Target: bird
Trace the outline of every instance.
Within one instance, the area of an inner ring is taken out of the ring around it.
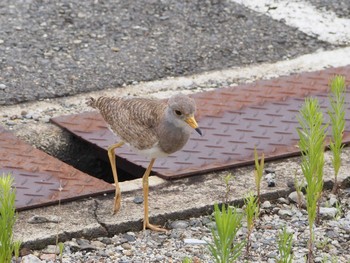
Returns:
[[[113,214],[117,213],[120,209],[121,205],[121,194],[118,180],[115,156],[115,149],[126,144],[136,153],[150,158],[150,162],[142,178],[144,203],[144,209],[143,230],[148,229],[155,231],[168,231],[160,226],[150,224],[149,219],[148,201],[149,189],[148,179],[156,158],[163,158],[182,149],[189,139],[191,133],[194,129],[201,137],[202,133],[195,118],[196,106],[194,99],[181,93],[172,96],[166,101],[155,98],[139,97],[117,97],[101,96],[95,99],[90,97],[87,101],[87,105],[98,110],[107,124],[109,129],[122,140],[108,147],[108,155],[116,187],[114,201]]]

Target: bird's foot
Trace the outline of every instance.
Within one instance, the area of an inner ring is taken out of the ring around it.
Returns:
[[[117,213],[120,209],[121,205],[121,196],[120,192],[117,193],[116,191],[116,194],[114,198],[114,204],[113,211],[113,215]]]
[[[153,231],[162,232],[168,232],[168,230],[164,228],[163,228],[159,225],[155,225],[149,223],[149,222],[145,222],[147,223],[144,223],[143,230],[149,229]]]

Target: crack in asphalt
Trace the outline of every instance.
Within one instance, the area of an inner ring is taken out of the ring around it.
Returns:
[[[109,236],[112,234],[109,232],[107,227],[106,224],[99,220],[99,218],[97,214],[97,210],[98,210],[99,203],[97,199],[93,199],[93,207],[92,211],[93,216],[96,221],[103,229],[108,235]]]

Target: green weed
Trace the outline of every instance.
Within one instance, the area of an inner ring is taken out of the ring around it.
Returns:
[[[261,159],[259,163],[259,160],[258,153],[255,147],[254,149],[255,168],[254,174],[255,176],[255,181],[257,192],[257,201],[258,211],[260,211],[260,196],[261,184],[261,180],[263,175],[264,165],[264,153],[262,153]]]
[[[294,181],[294,186],[296,190],[297,194],[297,204],[299,209],[301,209],[303,202],[303,191],[302,193],[303,185],[304,185],[303,181],[299,180],[298,179],[296,175],[295,174]]]
[[[191,258],[187,257],[186,257],[182,259],[182,263],[193,263],[193,260]]]
[[[244,241],[238,242],[236,240],[236,236],[239,229],[241,228],[243,215],[236,210],[236,208],[232,209],[230,206],[222,205],[222,210],[220,210],[216,203],[214,206],[214,215],[216,227],[212,229],[213,242],[208,245],[209,250],[213,258],[216,263],[230,263],[236,261],[240,255],[243,247],[244,247]]]
[[[338,185],[337,179],[339,171],[341,164],[341,152],[344,146],[342,142],[343,134],[345,127],[345,93],[346,89],[345,84],[345,78],[341,76],[335,76],[331,81],[331,93],[329,99],[331,108],[328,112],[330,118],[332,129],[332,135],[330,144],[330,148],[333,156],[332,159],[332,163],[334,170],[334,183],[332,191],[335,195],[337,193]]]
[[[278,249],[280,257],[277,259],[277,263],[292,263],[293,258],[292,249],[293,241],[292,243],[293,235],[294,234],[286,232],[287,231],[285,226],[282,231],[281,230],[278,236]]]
[[[250,237],[253,230],[256,218],[259,216],[258,205],[258,201],[254,193],[250,192],[249,192],[245,198],[245,210],[247,223],[247,227],[248,231],[247,234],[246,253],[246,257],[248,257],[251,244]]]
[[[13,244],[13,252],[15,257],[15,261],[17,262],[20,254],[20,249],[22,242],[20,241],[14,241]]]
[[[229,200],[229,196],[231,189],[231,185],[230,183],[233,177],[231,173],[228,173],[224,178],[225,189],[225,193],[223,202],[224,204],[228,204]]]
[[[301,151],[302,157],[301,167],[307,183],[306,194],[306,203],[308,215],[309,227],[310,234],[308,248],[308,262],[313,262],[313,248],[314,238],[313,227],[317,213],[317,206],[323,190],[323,178],[324,156],[324,146],[326,125],[323,124],[323,116],[317,99],[313,98],[306,98],[303,106],[300,111],[300,116],[298,116],[299,122],[301,127],[297,129],[300,138],[299,145]]]
[[[62,259],[64,244],[60,242],[59,244],[59,240],[60,224],[61,219],[58,220],[56,227],[56,249],[57,251],[57,247],[60,252],[60,260],[62,263]],[[58,190],[59,195],[58,198],[58,210],[60,213],[61,215],[61,193],[64,189],[62,185],[62,180],[60,180],[60,182]]]
[[[3,174],[0,178],[0,262],[7,263],[11,262],[12,255],[17,245],[18,244],[13,242],[13,228],[16,220],[15,205],[15,199],[16,195],[15,191],[12,187],[13,183],[13,179],[10,174],[6,175]]]
[[[59,257],[60,263],[62,263],[63,257],[64,243],[60,242],[58,243],[59,251]]]

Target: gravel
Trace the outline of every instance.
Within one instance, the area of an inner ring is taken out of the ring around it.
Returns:
[[[89,240],[77,238],[64,242],[63,262],[72,263],[82,262],[86,263],[101,262],[122,262],[126,263],[137,262],[180,262],[186,257],[190,258],[197,262],[212,262],[206,243],[211,241],[211,231],[213,224],[210,216],[204,216],[197,218],[168,222],[167,226],[170,230],[167,234],[154,232],[148,230],[139,232],[129,232],[116,235],[112,237],[100,237],[94,240]],[[303,209],[298,209],[294,203],[287,205],[287,199],[281,198],[274,202],[265,201],[262,206],[261,215],[251,236],[251,251],[249,255],[249,262],[275,262],[279,254],[277,248],[277,235],[285,225],[288,232],[293,234],[293,248],[294,262],[305,262],[307,242],[309,234],[307,212]],[[315,262],[347,262],[350,257],[349,247],[350,243],[350,188],[341,191],[336,207],[327,207],[329,200],[337,197],[326,193],[323,197],[320,224],[315,226]],[[37,262],[59,262],[54,260],[58,250],[54,245],[50,245],[41,251],[33,251],[28,255],[22,257],[23,262],[32,263]],[[242,229],[238,233],[239,240],[245,239],[247,231],[245,222]],[[324,216],[324,210],[333,211],[331,215]],[[238,262],[244,262],[244,250]]]
[[[188,75],[205,71],[265,62],[273,62],[298,56],[321,49],[331,49],[333,46],[285,25],[281,22],[275,21],[264,15],[258,14],[230,1],[180,1],[176,0],[166,1],[114,1],[110,0],[98,1],[84,1],[74,0],[52,1],[46,0],[36,1],[6,0],[0,2],[0,105],[16,104],[20,102],[59,97],[146,81],[172,76]]]

